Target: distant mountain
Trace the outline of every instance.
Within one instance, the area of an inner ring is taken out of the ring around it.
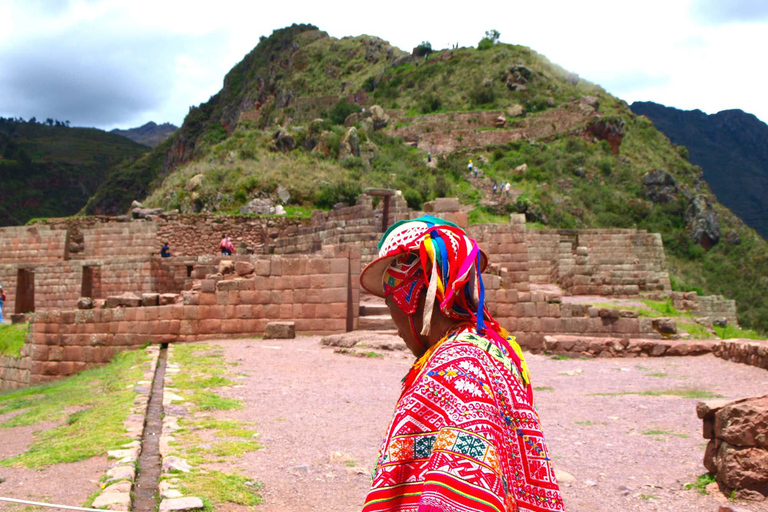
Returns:
[[[768,126],[753,115],[739,110],[727,110],[708,115],[699,110],[685,111],[650,102],[635,102],[630,107],[635,114],[647,116],[674,144],[687,146],[692,162],[702,167],[705,179],[717,196],[719,201],[729,208],[766,239],[768,239]]]
[[[179,128],[170,123],[164,123],[159,125],[151,121],[142,126],[125,130],[114,129],[110,132],[112,133],[126,137],[134,141],[154,148],[160,144],[173,134]]]
[[[140,156],[149,151],[147,147],[125,138],[94,128],[72,128],[64,126],[50,126],[33,122],[21,122],[17,120],[0,118],[0,226],[24,224],[33,217],[60,217],[76,214],[109,176],[114,166],[125,161],[133,162]]]

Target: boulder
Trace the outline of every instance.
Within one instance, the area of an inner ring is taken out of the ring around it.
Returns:
[[[255,267],[253,263],[242,261],[237,261],[235,264],[235,273],[240,276],[246,276],[254,273]]]
[[[263,198],[254,198],[245,205],[240,208],[240,214],[269,214],[273,207],[273,203],[271,199]]]
[[[572,85],[577,85],[579,82],[580,78],[578,74],[571,72],[566,72],[564,79],[566,82]]]
[[[673,176],[665,170],[656,170],[645,174],[642,180],[646,195],[653,203],[658,204],[668,203],[676,200],[679,192],[679,188]]]
[[[190,179],[186,187],[188,191],[197,190],[202,184],[204,180],[204,174],[197,174]]]
[[[264,336],[264,339],[291,339],[295,338],[295,322],[271,322],[266,325]]]
[[[524,106],[516,104],[507,108],[506,112],[508,117],[519,117],[524,116],[526,112]]]
[[[369,118],[366,118],[362,120],[360,124],[361,130],[368,134],[370,134],[374,129],[374,127],[373,120]]]
[[[531,80],[533,76],[532,70],[523,65],[513,65],[508,70],[512,80],[519,84],[524,84]]]
[[[768,495],[768,450],[752,447],[738,447],[726,442],[721,442],[716,458],[717,472],[716,480],[731,489],[744,489],[757,491],[764,495]]]
[[[598,97],[593,96],[585,96],[580,99],[579,103],[581,108],[585,110],[598,110],[600,102]]]
[[[125,307],[140,307],[142,304],[142,300],[143,299],[132,293],[128,292],[121,295],[111,296],[107,297],[106,302],[106,306],[110,308]]]
[[[189,473],[191,469],[187,461],[179,457],[173,456],[164,457],[162,461],[162,472],[165,473],[180,472]]]
[[[339,152],[338,159],[341,160],[351,157],[360,157],[360,141],[357,129],[353,126],[348,129],[342,137],[339,144]]]
[[[371,117],[373,124],[374,129],[377,130],[381,129],[387,126],[391,118],[386,113],[382,107],[378,105],[373,105],[370,109]]]
[[[506,127],[507,122],[506,117],[502,114],[497,117],[494,123],[494,127],[498,128],[502,128]]]
[[[727,405],[718,410],[715,414],[715,430],[717,437],[735,446],[746,447],[757,447],[768,448],[768,395]]]
[[[275,150],[286,152],[293,150],[296,146],[295,140],[285,129],[281,127],[274,133],[273,138],[273,146]]]
[[[231,274],[235,273],[235,265],[234,261],[230,260],[221,260],[218,265],[218,273],[223,274],[221,275]]]
[[[717,214],[712,207],[707,197],[703,195],[697,195],[692,200],[685,214],[686,225],[690,231],[690,236],[693,241],[708,250],[719,242],[720,236],[719,220]]]
[[[130,210],[131,209],[140,208],[144,208],[144,205],[140,202],[136,200],[133,200],[131,204]]]
[[[131,210],[132,218],[137,219],[142,219],[163,213],[164,210],[161,208],[135,208]]]
[[[278,185],[277,192],[279,198],[282,203],[285,204],[289,202],[291,198],[291,197],[290,193],[288,189],[282,185]]]
[[[80,297],[78,300],[77,304],[77,308],[82,310],[93,309],[94,307],[94,303],[93,298],[89,297]]]
[[[311,151],[313,153],[319,153],[327,157],[330,156],[330,147],[329,140],[330,132],[325,132],[319,135],[314,146]]]

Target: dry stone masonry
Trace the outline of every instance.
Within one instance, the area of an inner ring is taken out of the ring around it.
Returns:
[[[137,219],[98,217],[47,220],[45,224],[0,229],[0,242],[10,250],[0,253],[0,281],[8,294],[7,312],[35,312],[20,356],[0,359],[0,387],[8,389],[46,381],[109,361],[117,352],[147,343],[165,343],[263,335],[271,322],[293,323],[296,333],[341,333],[357,329],[360,324],[359,270],[377,255],[376,243],[386,225],[425,214],[410,210],[401,195],[384,189],[369,192],[386,198],[362,194],[355,205],[314,212],[311,219],[247,216],[158,214]],[[663,343],[659,340],[678,337],[674,320],[639,318],[636,312],[601,309],[561,301],[563,295],[597,294],[614,297],[669,297],[671,292],[661,237],[639,230],[561,230],[527,229],[523,214],[512,214],[508,224],[481,224],[467,227],[487,253],[490,264],[485,274],[486,296],[493,315],[528,349],[607,356],[693,354],[714,349],[691,343]],[[699,316],[735,324],[735,306],[722,298],[672,294],[675,303]],[[469,219],[455,198],[443,198],[424,204],[427,212],[466,227]],[[217,255],[221,234],[228,234],[239,249],[231,258]],[[158,254],[163,242],[170,242],[172,258],[161,258]],[[717,349],[734,357],[745,351],[730,346]],[[758,349],[749,348],[749,361],[763,358]]]
[[[768,395],[732,401],[714,401],[700,402],[697,407],[697,414],[703,421],[703,437],[709,440],[704,457],[704,465],[708,470],[716,475],[716,480],[724,491],[729,492],[733,490],[741,498],[762,499],[768,496]]]

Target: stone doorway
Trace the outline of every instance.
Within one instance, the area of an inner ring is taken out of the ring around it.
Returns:
[[[86,297],[94,299],[96,298],[100,298],[100,268],[93,266],[83,266],[82,269],[81,292],[80,297]]]
[[[15,314],[21,314],[35,311],[35,295],[34,270],[30,269],[18,269],[16,287]]]

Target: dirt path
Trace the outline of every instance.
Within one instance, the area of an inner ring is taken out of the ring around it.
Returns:
[[[537,403],[556,468],[569,472],[576,480],[562,487],[569,512],[582,512],[599,510],[710,511],[726,501],[722,496],[706,495],[682,487],[706,472],[701,463],[705,444],[695,410],[697,399],[674,396],[630,395],[626,391],[645,392],[687,389],[712,392],[731,398],[768,393],[768,371],[706,356],[691,358],[558,360],[540,355],[528,355],[535,386]],[[238,340],[215,342],[225,348],[225,359],[238,364],[242,385],[227,392],[245,402],[244,410],[219,413],[223,416],[256,422],[265,448],[242,458],[234,465],[263,482],[264,503],[256,508],[261,512],[284,511],[359,511],[369,486],[369,472],[398,394],[400,380],[411,363],[401,352],[375,359],[351,357],[320,347],[316,336],[287,341]],[[768,512],[768,503],[738,503],[744,511]]]

